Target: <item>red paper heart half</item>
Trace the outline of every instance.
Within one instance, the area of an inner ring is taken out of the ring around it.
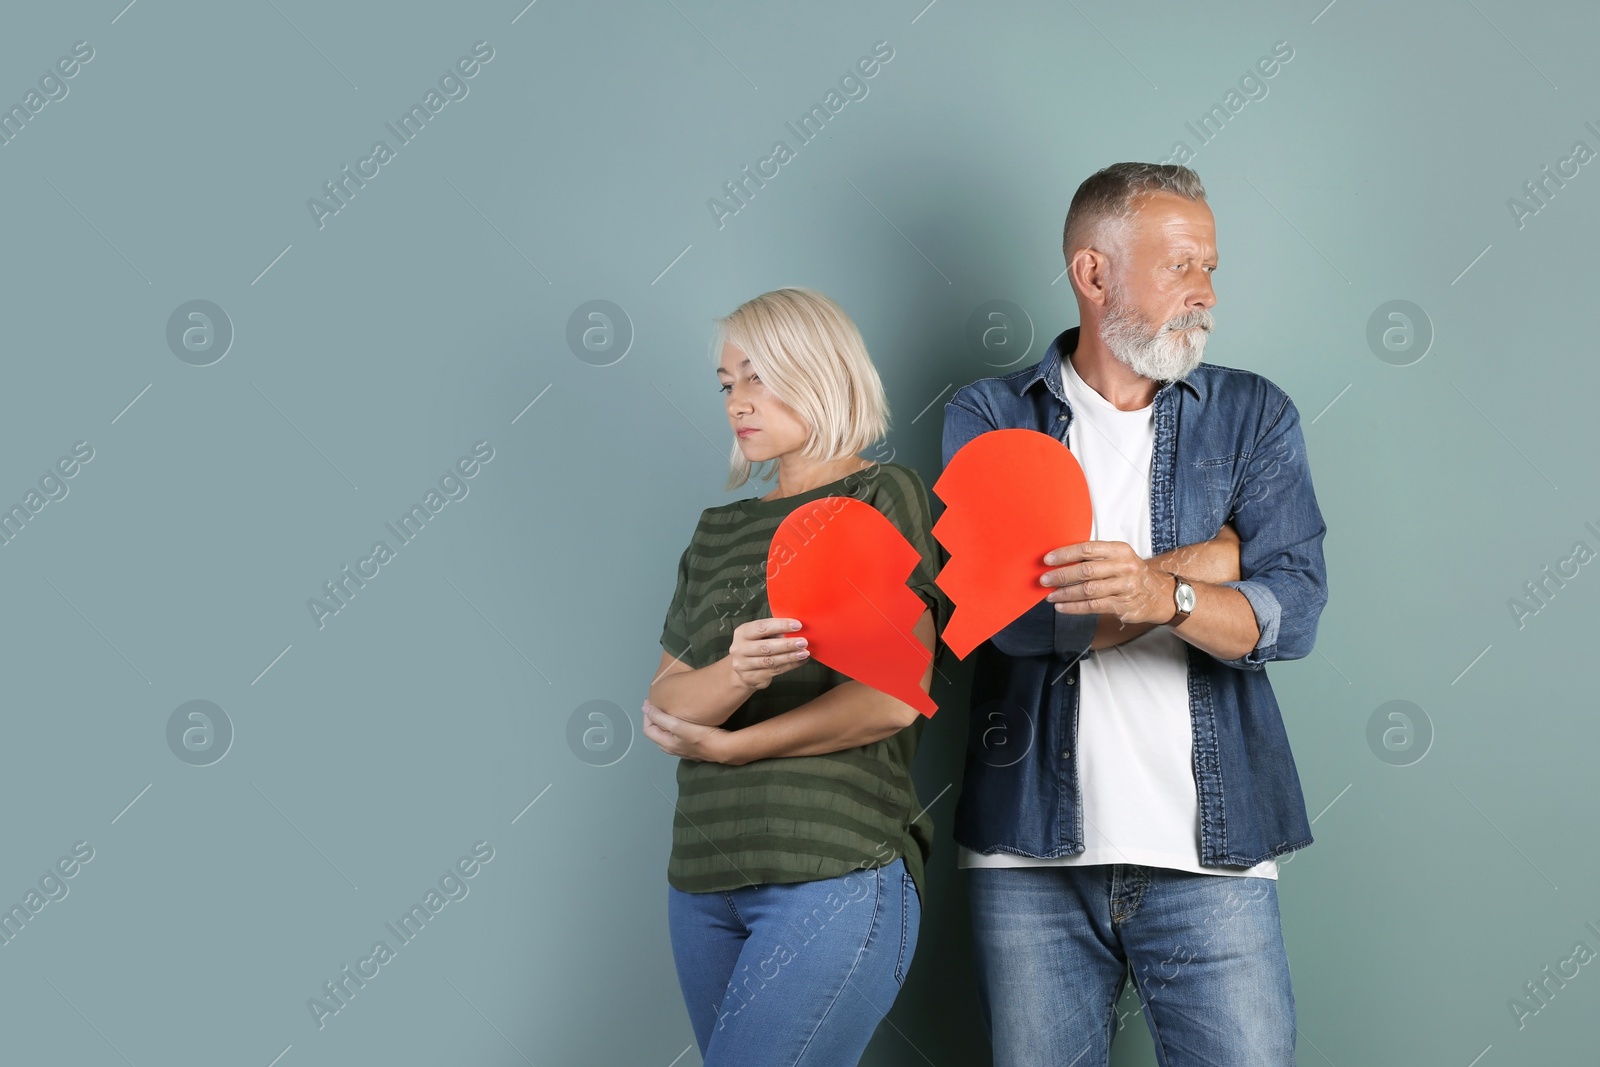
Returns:
[[[1063,442],[1042,432],[1024,429],[999,429],[978,435],[956,452],[933,488],[947,508],[931,531],[951,557],[935,580],[956,606],[941,638],[961,658],[1026,612],[1051,591],[1038,578],[1051,569],[1041,561],[1052,550],[1088,540],[1093,525],[1087,480],[1077,459]]]
[[[850,678],[892,696],[931,717],[938,707],[920,684],[932,654],[912,632],[927,605],[905,582],[922,557],[883,513],[865,502],[847,497],[825,497],[796,508],[780,524],[772,539],[767,562],[767,594],[773,617],[799,619],[812,657]]]

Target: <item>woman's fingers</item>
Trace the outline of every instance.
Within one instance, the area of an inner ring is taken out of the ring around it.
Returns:
[[[734,632],[733,645],[742,647],[743,654],[748,656],[787,655],[807,645],[805,637],[793,636],[796,620],[785,618],[767,618],[752,621],[741,625]]]
[[[683,755],[679,750],[678,738],[673,732],[658,721],[658,717],[666,714],[656,709],[652,711],[647,709],[643,731],[646,737],[658,746],[660,750],[669,755]]]
[[[729,647],[728,658],[733,671],[751,689],[762,689],[777,675],[792,669],[810,658],[805,637],[791,636],[799,620],[779,617],[751,620],[736,627]]]

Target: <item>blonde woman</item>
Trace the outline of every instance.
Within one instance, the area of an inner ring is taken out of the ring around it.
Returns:
[[[766,558],[775,529],[790,512],[829,496],[852,496],[881,510],[923,557],[907,582],[928,605],[913,632],[932,652],[950,605],[933,581],[941,563],[926,488],[914,469],[859,457],[888,430],[889,413],[882,385],[857,328],[834,301],[807,289],[785,288],[760,295],[717,322],[715,373],[734,440],[728,489],[739,488],[762,463],[777,484],[769,493],[706,509],[678,565],[677,585],[661,633],[662,655],[644,710],[644,735],[678,762],[676,811],[667,873],[669,925],[678,977],[705,1067],[833,1067],[856,1063],[900,989],[917,942],[924,868],[933,827],[917,797],[909,772],[924,720],[911,706],[809,659],[803,619],[772,618],[766,594]],[[931,684],[932,661],[920,683]]]

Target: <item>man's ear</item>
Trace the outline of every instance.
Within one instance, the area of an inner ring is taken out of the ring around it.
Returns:
[[[1068,265],[1068,272],[1079,298],[1101,307],[1106,304],[1109,294],[1110,259],[1106,253],[1093,247],[1082,247],[1075,252]]]

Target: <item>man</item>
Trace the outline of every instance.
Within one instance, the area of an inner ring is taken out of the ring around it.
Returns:
[[[1308,655],[1327,596],[1322,543],[1326,529],[1314,496],[1297,409],[1281,389],[1253,372],[1200,363],[1212,322],[1215,227],[1200,179],[1185,166],[1121,163],[1095,173],[1078,188],[1067,215],[1063,249],[1082,324],[1059,335],[1034,367],[964,385],[945,406],[944,460],[981,432],[1015,426],[1048,433],[1068,444],[1085,470],[1094,509],[1092,540],[1047,553],[1046,599],[980,647],[975,663],[970,747],[954,831],[971,892],[981,1002],[998,1066],[1104,1067],[1118,1022],[1114,1008],[1130,968],[1162,1064],[1293,1065],[1295,1007],[1277,906],[1275,858],[1312,842],[1297,773],[1265,664]]]

